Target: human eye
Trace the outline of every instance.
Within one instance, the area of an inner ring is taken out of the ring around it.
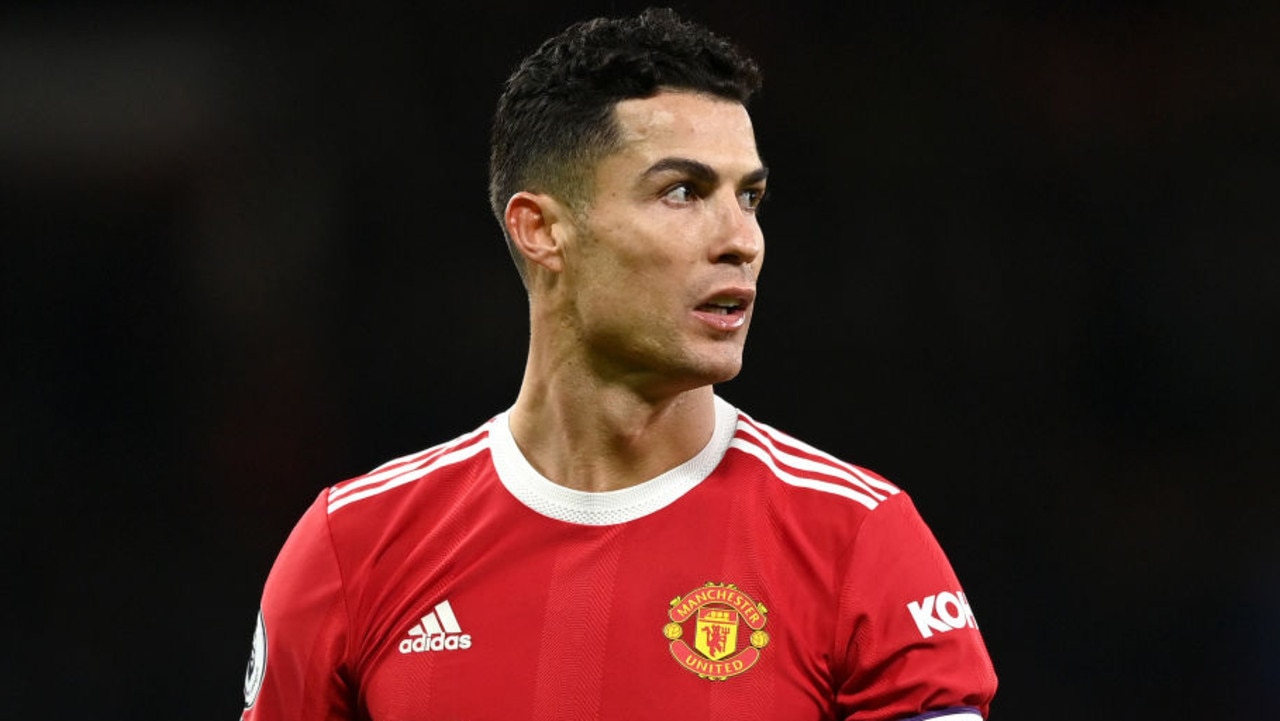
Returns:
[[[682,182],[674,185],[667,189],[662,196],[665,201],[675,204],[684,205],[692,202],[697,199],[698,195],[691,183]]]
[[[741,190],[738,195],[740,205],[744,211],[753,212],[757,211],[765,195],[765,189],[760,187],[754,187]]]

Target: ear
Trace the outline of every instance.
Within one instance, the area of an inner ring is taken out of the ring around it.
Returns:
[[[508,202],[504,215],[504,222],[512,244],[526,260],[527,264],[540,266],[557,274],[563,267],[563,235],[571,220],[567,209],[551,196],[523,191],[512,196]]]

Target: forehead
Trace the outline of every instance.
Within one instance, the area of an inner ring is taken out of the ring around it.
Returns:
[[[697,160],[724,172],[749,173],[761,166],[750,118],[746,108],[739,103],[700,93],[664,91],[650,98],[621,100],[614,108],[620,139],[619,147],[615,154],[615,159],[647,165],[666,157],[678,157]]]

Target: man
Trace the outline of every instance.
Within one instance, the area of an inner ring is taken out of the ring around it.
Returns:
[[[298,523],[268,578],[246,688],[246,719],[976,719],[986,715],[996,681],[966,598],[942,553],[904,493],[888,482],[753,420],[713,394],[713,384],[733,378],[739,370],[765,248],[756,215],[767,181],[744,104],[760,83],[756,67],[728,43],[666,11],[649,11],[635,19],[582,22],[550,40],[516,69],[498,105],[493,136],[491,199],[530,297],[531,339],[524,381],[514,405],[477,430],[328,489]]]

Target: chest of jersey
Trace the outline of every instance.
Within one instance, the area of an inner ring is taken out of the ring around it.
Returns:
[[[483,719],[820,719],[831,714],[833,605],[829,551],[807,547],[810,541],[779,531],[778,508],[763,507],[753,494],[729,493],[711,479],[675,504],[646,518],[610,526],[584,526],[544,518],[511,499],[495,484],[474,489],[472,498],[436,518],[429,528],[409,523],[390,535],[362,573],[372,581],[353,596],[354,673],[363,712],[371,719],[409,721]]]

